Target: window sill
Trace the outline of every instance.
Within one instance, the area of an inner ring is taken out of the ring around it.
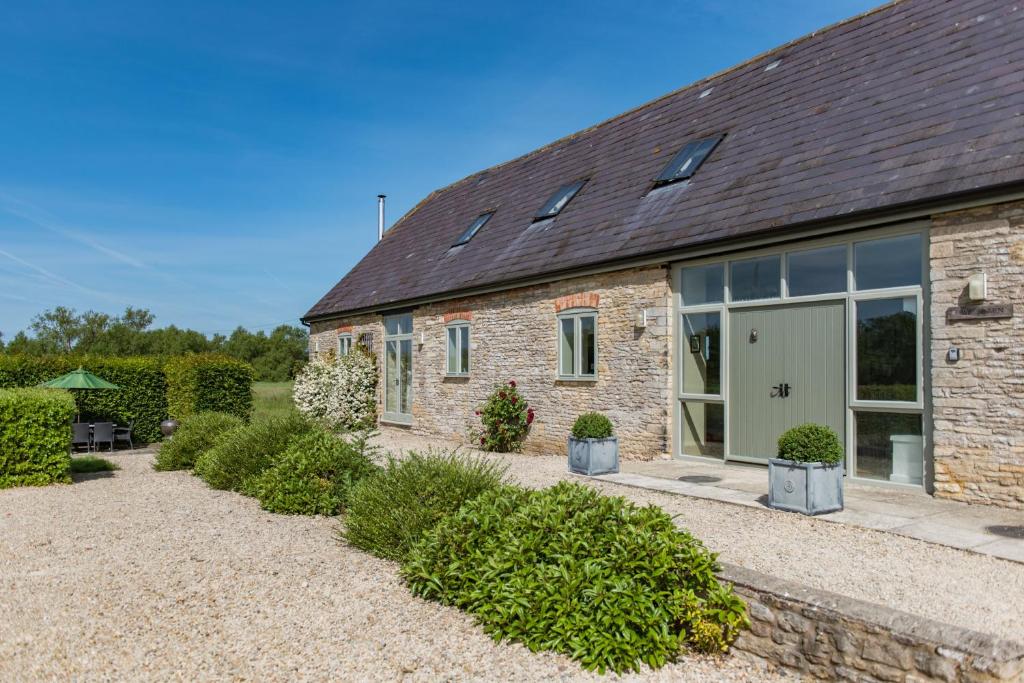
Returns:
[[[596,376],[558,376],[555,380],[560,382],[583,383],[596,383],[598,378]]]
[[[382,424],[400,426],[411,426],[413,422],[412,416],[410,415],[390,414],[386,413],[378,420]]]
[[[446,373],[443,377],[443,379],[448,380],[467,380],[471,377],[469,373]]]

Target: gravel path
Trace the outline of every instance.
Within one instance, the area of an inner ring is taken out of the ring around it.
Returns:
[[[827,522],[789,513],[738,506],[715,501],[650,491],[568,475],[564,456],[491,456],[508,462],[510,474],[524,486],[543,487],[568,478],[597,487],[607,493],[661,506],[717,553],[723,561],[813,587],[880,604],[942,622],[1018,640],[1024,640],[1024,565],[888,533]],[[413,436],[389,436],[378,441],[388,449],[425,448],[430,442]]]
[[[399,680],[601,680],[560,655],[531,653],[519,645],[496,645],[462,612],[413,598],[399,581],[395,565],[348,548],[335,540],[336,520],[272,515],[259,509],[257,502],[232,493],[213,491],[187,473],[153,473],[149,455],[111,456],[123,469],[111,475],[87,475],[72,485],[1,490],[0,499],[0,680]],[[746,661],[689,657],[658,671],[630,678],[671,681],[767,681],[784,679]]]

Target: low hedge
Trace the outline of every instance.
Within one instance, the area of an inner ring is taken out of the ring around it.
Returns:
[[[172,418],[180,420],[198,412],[210,411],[232,414],[246,421],[250,418],[253,404],[252,387],[255,372],[250,364],[225,356],[216,354],[191,354],[167,359],[165,366],[167,381],[167,397],[169,413]]]
[[[163,444],[157,454],[153,466],[158,471],[184,470],[193,468],[199,456],[214,446],[224,434],[244,424],[240,418],[230,414],[213,412],[198,412],[182,420],[172,439]]]
[[[167,417],[167,384],[161,359],[150,357],[111,357],[65,356],[41,357],[0,354],[0,388],[33,387],[80,367],[118,386],[119,390],[71,390],[81,419],[110,419],[124,426],[134,420],[133,437],[136,442],[155,442],[161,438],[159,423]]]
[[[402,460],[390,459],[385,469],[376,475],[365,479],[355,486],[350,495],[343,537],[349,544],[386,559],[403,561],[413,545],[442,519],[453,514],[466,502],[503,484],[506,468],[488,460],[469,457],[456,452],[431,452],[423,455],[412,451]]]
[[[70,425],[76,411],[75,403],[70,393],[64,390],[31,388],[33,389],[0,389],[0,488],[29,485],[43,485],[69,482],[71,431]]]
[[[642,663],[657,668],[676,658],[683,647],[703,652],[724,652],[748,622],[743,601],[716,579],[717,558],[689,533],[677,529],[668,513],[654,506],[640,508],[620,497],[608,497],[582,485],[564,482],[542,491],[508,487],[487,491],[429,530],[412,549],[401,571],[415,594],[469,611],[497,641],[506,638],[523,643],[532,650],[555,650],[575,658],[589,670],[637,671]]]
[[[270,467],[287,448],[293,439],[309,431],[313,427],[306,419],[296,413],[287,416],[258,419],[224,433],[214,446],[200,455],[196,461],[194,472],[212,488],[245,492],[243,485],[246,481]]]
[[[295,438],[285,452],[267,469],[243,483],[245,492],[257,498],[264,509],[275,513],[332,516],[338,514],[347,503],[351,489],[359,481],[376,473],[380,468],[373,462],[367,433],[341,438],[321,428],[315,428],[309,432]]]

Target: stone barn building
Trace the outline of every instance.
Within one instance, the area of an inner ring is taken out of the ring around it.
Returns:
[[[473,412],[497,383],[515,379],[537,413],[527,450],[560,454],[577,414],[600,410],[613,420],[625,459],[694,458],[761,463],[773,455],[779,433],[805,421],[831,425],[844,439],[847,476],[891,486],[922,487],[938,496],[1024,508],[1024,106],[1024,9],[996,0],[904,0],[826,28],[561,140],[437,190],[397,222],[365,257],[305,315],[313,353],[365,344],[377,355],[380,368],[380,427],[463,442],[478,421]]]

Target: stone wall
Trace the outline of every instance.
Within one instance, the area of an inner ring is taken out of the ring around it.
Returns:
[[[934,431],[933,439],[935,495],[961,500],[1024,509],[1024,201],[988,206],[934,217],[930,243],[932,396]],[[965,290],[969,276],[982,272],[988,273],[989,303],[1014,303],[1014,318],[955,322],[947,320],[947,308],[968,303]],[[962,358],[956,362],[947,361],[947,350],[953,346],[961,348]]]
[[[1024,674],[1024,645],[932,621],[885,607],[806,587],[736,566],[724,566],[719,577],[733,584],[736,591],[748,604],[752,628],[742,633],[734,645],[734,650],[804,674],[827,680],[862,681],[1018,681]]]
[[[409,427],[382,425],[382,429],[401,429],[458,442],[467,442],[470,430],[480,425],[474,412],[496,384],[514,379],[537,414],[526,448],[528,452],[565,453],[567,435],[576,416],[586,411],[603,411],[614,423],[623,459],[648,459],[665,456],[669,452],[671,335],[669,278],[666,268],[651,267],[578,278],[423,306],[414,310],[413,421]],[[598,373],[595,381],[562,381],[557,379],[557,312],[576,307],[595,308],[598,312]],[[311,345],[319,340],[321,349],[334,348],[339,328],[351,330],[355,338],[365,332],[373,332],[374,351],[383,358],[383,327],[380,315],[315,323],[311,330]],[[471,371],[469,377],[446,377],[446,325],[451,319],[471,319]],[[647,310],[647,327],[635,327],[637,313]]]

